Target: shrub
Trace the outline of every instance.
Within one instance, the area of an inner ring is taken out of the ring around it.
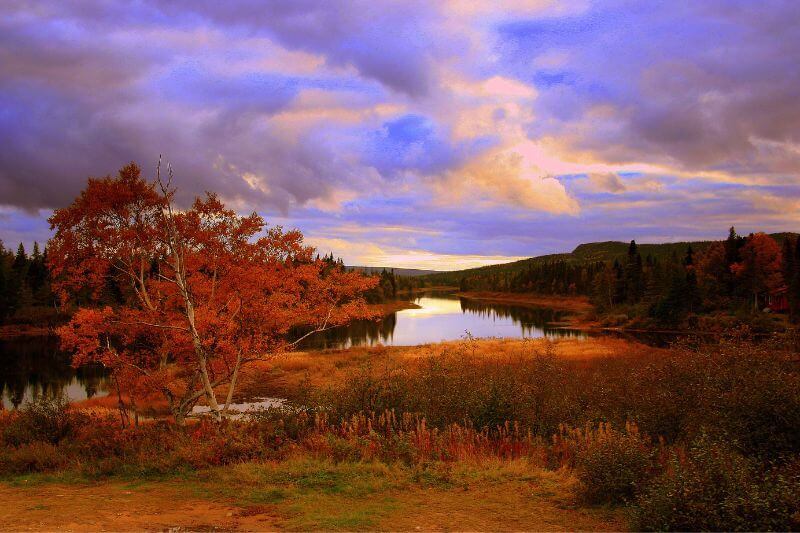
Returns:
[[[709,426],[735,443],[740,451],[749,456],[757,456],[769,460],[800,452],[800,384],[796,362],[787,361],[776,355],[777,349],[774,344],[767,342],[756,344],[726,340],[715,347],[709,357],[712,364],[707,375],[708,387],[703,407],[705,414],[703,425]]]
[[[609,424],[600,424],[597,428],[573,432],[572,437],[575,444],[575,459],[576,473],[580,483],[580,497],[588,503],[625,503],[631,500],[651,475],[653,468],[653,450],[647,437],[640,435],[635,425],[627,424],[625,432],[612,429]]]
[[[52,444],[57,444],[73,432],[79,422],[80,414],[68,412],[68,402],[62,398],[49,399],[41,397],[26,404],[23,410],[16,413],[7,420],[2,432],[2,438],[5,443],[12,446],[18,446],[34,442],[46,442]]]
[[[556,431],[561,422],[573,424],[582,410],[574,380],[570,380],[569,368],[551,349],[530,353],[523,351],[509,355],[487,357],[470,354],[467,344],[431,356],[413,367],[398,369],[389,366],[365,365],[350,375],[344,384],[323,392],[317,398],[317,403],[325,406],[333,419],[345,419],[360,413],[392,411],[399,413],[417,413],[424,417],[430,426],[443,429],[452,424],[466,424],[479,429],[486,428],[493,430],[509,421],[517,421],[537,435],[548,437]]]
[[[800,471],[796,468],[767,469],[743,456],[732,447],[703,433],[692,445],[686,455],[674,453],[668,468],[649,485],[638,498],[632,525],[634,529],[652,531],[679,530],[796,530],[800,525]]]
[[[66,459],[56,446],[45,442],[32,442],[16,447],[7,447],[0,451],[0,474],[7,475],[49,471],[65,465]]]

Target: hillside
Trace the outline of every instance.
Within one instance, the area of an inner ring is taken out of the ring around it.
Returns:
[[[580,263],[586,263],[602,261],[612,261],[624,257],[629,247],[629,242],[613,241],[604,242],[586,243],[578,245],[572,252],[566,253],[544,255],[507,263],[462,270],[437,273],[419,276],[418,280],[430,285],[458,285],[461,279],[467,277],[489,275],[511,275],[527,269],[529,265],[560,261]],[[674,253],[680,257],[686,252],[688,246],[692,247],[695,252],[701,252],[708,248],[714,241],[689,241],[651,244],[638,244],[640,254],[644,257],[650,255],[658,259],[667,258]],[[788,236],[797,236],[798,234],[785,232],[770,234],[780,245]]]

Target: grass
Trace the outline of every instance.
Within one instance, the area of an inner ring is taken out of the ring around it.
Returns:
[[[1,481],[13,487],[32,487],[50,484],[73,485],[78,485],[90,483],[91,479],[84,475],[81,471],[65,470],[64,471],[48,472],[43,473],[37,472],[11,476],[0,477]]]
[[[420,502],[435,499],[449,500],[446,495],[458,495],[451,503],[466,506],[459,513],[459,520],[468,518],[465,511],[483,507],[485,497],[493,503],[488,514],[499,513],[503,501],[516,499],[513,495],[523,494],[523,500],[536,502],[540,507],[546,501],[551,507],[550,514],[577,509],[573,493],[575,481],[569,473],[547,471],[525,460],[440,463],[412,466],[354,462],[335,463],[331,461],[298,457],[286,461],[244,464],[214,469],[193,487],[196,495],[209,499],[223,499],[243,508],[272,513],[281,517],[281,526],[293,530],[355,530],[391,527],[400,516],[426,515],[425,509],[413,509]],[[606,513],[601,509],[591,511],[588,516],[601,516],[619,521],[620,513]],[[511,518],[517,514],[509,507],[501,512]],[[503,524],[502,516],[497,516],[497,525]]]
[[[264,395],[277,395],[269,375],[281,374],[285,392],[311,390],[306,402],[319,408],[264,413],[250,421],[200,422],[183,429],[161,421],[121,431],[114,416],[90,415],[73,408],[48,409],[34,406],[20,413],[0,413],[0,465],[6,473],[37,470],[51,473],[11,476],[0,487],[0,499],[13,511],[9,524],[19,528],[44,517],[51,528],[85,529],[80,513],[84,494],[107,524],[123,530],[109,503],[122,501],[133,510],[126,518],[129,529],[140,529],[148,512],[163,515],[158,527],[280,529],[303,530],[434,529],[621,529],[631,507],[641,529],[676,523],[687,529],[703,528],[692,505],[726,501],[730,512],[718,516],[717,525],[768,524],[775,529],[793,529],[800,487],[800,442],[796,430],[800,417],[796,357],[783,341],[752,343],[733,336],[714,344],[655,349],[618,339],[513,341],[487,340],[404,348],[362,348],[276,359],[248,376]],[[720,495],[721,478],[748,489]],[[684,485],[706,500],[679,501]],[[747,518],[733,523],[739,504],[749,509]],[[53,498],[54,490],[72,502],[74,509]],[[54,506],[49,510],[30,507],[34,502]],[[766,503],[783,502],[778,514]],[[723,454],[717,442],[729,443]]]
[[[77,486],[65,484],[55,478],[42,485],[24,484],[0,487],[0,495],[7,502],[20,498],[41,504],[12,510],[7,524],[13,525],[24,516],[41,516],[53,494],[62,523],[81,523],[89,517],[81,496],[95,502],[99,494],[106,494],[109,502],[124,501],[133,508],[141,506],[151,513],[163,508],[216,508],[221,511],[215,520],[233,520],[234,527],[245,527],[246,520],[262,520],[262,529],[311,530],[438,529],[489,529],[620,529],[623,512],[604,509],[578,509],[574,497],[574,478],[567,472],[546,471],[525,460],[442,463],[408,466],[369,462],[341,462],[298,456],[284,461],[245,463],[203,470],[191,479],[177,478],[121,484],[113,480]],[[106,513],[105,505],[100,505],[99,513]],[[135,517],[124,516],[118,519],[131,520]],[[127,522],[115,523],[121,529]]]
[[[243,396],[258,397],[281,397],[296,398],[303,388],[322,388],[341,384],[354,371],[365,365],[410,369],[417,368],[429,360],[462,347],[464,341],[453,341],[419,346],[355,347],[342,350],[334,350],[288,353],[250,367],[241,377],[240,392]],[[560,359],[579,361],[619,357],[621,355],[633,357],[662,353],[664,351],[618,338],[598,337],[583,340],[573,339],[532,339],[523,341],[511,339],[483,339],[472,341],[469,347],[475,356],[484,360],[501,362],[524,351],[544,350],[550,345]]]
[[[393,346],[353,347],[348,349],[285,353],[267,361],[256,362],[243,370],[237,391],[241,397],[275,397],[295,399],[301,398],[304,390],[325,388],[343,383],[349,375],[366,365],[376,367],[399,368],[412,370],[447,352],[462,349],[464,341],[453,341],[417,346]],[[604,337],[592,337],[584,340],[572,339],[528,339],[523,341],[514,339],[482,339],[471,341],[468,348],[476,357],[486,361],[502,362],[523,352],[544,351],[549,345],[560,359],[576,361],[616,358],[621,356],[634,358],[662,354],[666,351],[618,338]],[[82,401],[77,404],[84,408],[116,410],[117,399],[112,395]],[[159,398],[155,397],[139,403],[145,403],[144,410],[150,409],[155,413],[166,414],[166,403]]]

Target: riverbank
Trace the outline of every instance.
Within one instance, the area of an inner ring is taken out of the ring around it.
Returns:
[[[559,310],[570,311],[576,313],[587,313],[593,310],[594,307],[585,296],[573,296],[543,295],[528,293],[515,293],[480,291],[455,292],[457,296],[469,299],[486,301],[498,303],[506,303],[520,305],[527,305],[539,307],[545,307]]]
[[[651,318],[644,318],[635,313],[628,315],[621,311],[602,314],[597,313],[595,306],[584,296],[571,296],[543,295],[527,293],[492,292],[484,291],[455,292],[458,297],[491,303],[548,308],[568,312],[561,321],[549,324],[560,328],[585,331],[636,334],[649,334],[675,336],[718,335],[744,327],[760,334],[783,332],[792,327],[785,314],[759,313],[752,315],[738,316],[730,312],[718,311],[712,313],[691,315],[681,324],[668,326],[657,322]]]
[[[385,302],[373,304],[369,304],[369,309],[383,317],[399,311],[410,309],[418,309],[421,307],[414,302],[402,300],[394,300]]]
[[[608,336],[583,339],[477,339],[470,341],[454,341],[412,346],[361,346],[335,350],[298,351],[279,354],[270,359],[254,362],[243,369],[235,398],[239,403],[259,398],[285,398],[298,401],[310,389],[319,389],[343,385],[351,375],[366,367],[392,369],[412,372],[435,358],[468,352],[470,356],[481,360],[502,363],[517,357],[548,353],[566,361],[588,361],[621,357],[648,357],[665,351],[626,339]],[[140,412],[147,416],[167,417],[169,413],[165,400],[158,395],[138,400]],[[117,397],[110,395],[76,402],[74,406],[84,409],[104,409],[112,411],[117,408]],[[223,398],[227,391],[222,385],[216,392]]]
[[[283,391],[295,401],[282,410],[263,412],[248,420],[194,420],[187,428],[154,419],[124,429],[114,410],[85,410],[74,406],[0,412],[0,497],[8,508],[0,527],[12,530],[137,530],[145,528],[311,530],[493,530],[658,529],[727,530],[739,522],[738,508],[755,509],[748,522],[754,530],[795,530],[800,485],[791,475],[795,455],[799,384],[796,366],[786,359],[790,345],[777,342],[769,348],[735,339],[697,347],[654,348],[621,339],[600,338],[585,340],[470,340],[410,347],[378,347],[283,355],[250,368],[244,385],[271,396]],[[721,500],[720,508],[733,510],[707,523],[702,511]],[[780,453],[787,457],[785,478],[774,462],[760,460]],[[718,464],[739,466],[735,478],[716,470]],[[780,401],[752,401],[752,391]],[[680,497],[687,478],[693,500]],[[732,437],[747,447],[726,447]],[[721,454],[709,466],[708,454]],[[764,421],[753,428],[747,421]]]
[[[244,398],[270,397],[297,398],[307,388],[324,388],[343,384],[351,374],[366,366],[379,368],[398,369],[410,372],[433,359],[448,355],[468,352],[470,356],[481,360],[502,363],[510,358],[526,355],[549,353],[560,359],[572,361],[586,361],[619,357],[643,357],[659,353],[663,350],[621,338],[611,337],[591,337],[587,339],[478,339],[471,341],[455,341],[413,346],[395,346],[355,347],[339,350],[293,352],[279,355],[270,360],[255,363],[244,372],[239,390],[240,395]]]
[[[458,297],[492,303],[548,308],[568,313],[563,320],[554,325],[571,329],[591,329],[600,327],[594,316],[594,307],[585,296],[574,296],[546,295],[526,293],[493,292],[487,291],[455,292]]]
[[[160,473],[151,466],[138,466],[127,451],[124,460],[132,462],[130,473],[90,475],[73,472],[19,475],[0,481],[0,497],[8,509],[0,530],[125,530],[158,529],[299,530],[620,530],[626,527],[624,509],[584,506],[580,500],[574,470],[546,468],[537,456],[508,458],[463,450],[450,460],[416,461],[352,458],[348,442],[336,431],[327,437],[276,450],[277,460],[247,460],[233,464]],[[412,374],[427,367],[433,360],[457,358],[499,366],[519,364],[520,359],[551,356],[575,363],[651,354],[654,349],[620,339],[600,338],[583,341],[568,339],[484,339],[402,347],[363,347],[315,352],[291,352],[249,367],[242,375],[241,395],[301,399],[307,390],[341,389],[364,368]],[[92,416],[115,418],[115,398],[107,397],[73,404]],[[200,462],[201,444],[186,445],[185,452],[162,452],[180,456],[182,461]],[[241,454],[247,439],[226,434],[213,441],[226,442]],[[148,455],[140,461],[151,461],[165,469],[171,458]],[[158,425],[147,419],[140,431],[157,431]],[[121,467],[100,459],[101,470]],[[462,444],[472,451],[472,437]],[[162,438],[175,436],[166,430]]]

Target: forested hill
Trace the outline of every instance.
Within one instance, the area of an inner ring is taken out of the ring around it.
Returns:
[[[629,243],[618,241],[606,241],[604,242],[586,243],[578,245],[572,252],[544,255],[507,263],[462,270],[437,273],[419,276],[417,280],[429,286],[437,285],[446,285],[457,286],[463,278],[479,276],[510,276],[526,270],[533,266],[546,263],[560,262],[584,264],[598,262],[612,262],[616,260],[622,260],[628,252]],[[638,249],[642,257],[651,256],[655,259],[660,260],[669,258],[674,255],[681,258],[686,252],[687,248],[691,246],[695,253],[705,251],[712,243],[720,241],[694,241],[692,242],[677,242],[654,244],[639,244]],[[788,236],[796,237],[797,233],[775,233],[769,235],[781,245]]]
[[[409,277],[413,277],[429,275],[440,273],[440,271],[405,268],[391,268],[381,267],[359,266],[345,266],[349,270],[360,271],[369,274],[379,274],[385,270],[391,272],[396,276]]]

